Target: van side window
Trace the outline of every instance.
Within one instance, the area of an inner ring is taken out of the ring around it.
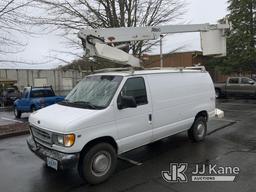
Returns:
[[[131,78],[126,81],[122,89],[120,94],[123,96],[132,96],[134,97],[137,104],[138,105],[143,105],[148,103],[146,89],[144,79],[141,77],[137,77],[135,78]]]
[[[229,80],[229,84],[238,84],[239,82],[239,78],[230,78]]]

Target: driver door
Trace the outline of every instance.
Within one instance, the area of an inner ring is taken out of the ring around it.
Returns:
[[[128,151],[129,150],[146,144],[152,142],[152,106],[151,102],[149,98],[149,92],[146,86],[145,81],[143,77],[133,77],[128,79],[127,79],[120,92],[117,101],[117,106],[119,102],[122,95],[123,96],[133,96],[136,102],[137,107],[133,108],[125,108],[119,109],[116,106],[116,112],[115,119],[117,127],[118,135],[118,139],[120,152]]]

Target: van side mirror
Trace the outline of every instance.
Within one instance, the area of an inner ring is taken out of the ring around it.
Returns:
[[[137,104],[135,98],[132,96],[120,96],[118,104],[118,109],[131,108],[136,108],[137,106]]]

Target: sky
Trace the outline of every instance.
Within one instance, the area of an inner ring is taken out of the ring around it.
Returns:
[[[186,0],[187,4],[187,12],[184,17],[184,21],[187,23],[192,24],[199,24],[208,23],[213,24],[217,23],[218,20],[226,16],[228,12],[227,11],[227,4],[226,0]],[[200,39],[200,34],[198,33],[187,33],[185,34],[180,34],[168,35],[168,36],[164,38],[163,48],[163,52],[170,52],[180,47],[184,47],[183,49],[178,51],[188,51],[201,50]],[[154,53],[158,54],[159,52],[159,48],[155,48]]]
[[[68,51],[68,49],[63,43],[64,39],[52,33],[50,34],[42,35],[34,37],[26,37],[27,46],[26,46],[24,51],[18,54],[13,55],[9,55],[8,58],[12,60],[20,60],[27,61],[31,63],[35,62],[35,65],[0,63],[0,68],[34,68],[41,69],[54,68],[60,65],[65,65],[65,63],[58,61],[48,63],[47,60],[48,60],[56,55],[56,52],[53,50],[64,51]],[[187,6],[187,11],[183,17],[184,18],[178,22],[182,23],[197,24],[204,23],[209,23],[214,24],[220,19],[224,17],[227,13],[227,4],[226,0],[186,0]],[[199,33],[188,33],[184,34],[167,35],[165,38],[164,36],[163,45],[163,53],[171,52],[179,47],[185,47],[178,51],[188,51],[201,50],[200,45],[200,37]],[[159,54],[159,47],[155,47],[151,54]],[[72,61],[73,56],[63,55],[65,59]],[[43,64],[39,64],[42,60]]]

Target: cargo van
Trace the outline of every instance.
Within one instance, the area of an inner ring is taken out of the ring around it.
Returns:
[[[117,156],[123,153],[147,144],[187,130],[189,138],[196,142],[202,141],[205,138],[207,130],[207,122],[215,113],[215,92],[213,83],[209,74],[205,70],[185,69],[165,69],[161,70],[118,71],[88,75],[82,80],[77,85],[66,97],[64,101],[39,110],[31,114],[29,118],[31,135],[27,140],[29,149],[46,162],[47,166],[57,170],[68,168],[77,168],[81,177],[91,184],[96,184],[105,181],[114,171],[117,161]]]

